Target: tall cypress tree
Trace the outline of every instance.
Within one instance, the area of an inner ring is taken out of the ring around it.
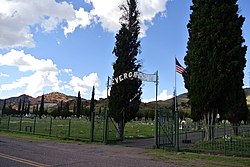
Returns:
[[[95,98],[94,100],[95,92],[95,87],[93,86],[91,99],[90,106],[90,121],[91,119],[91,113],[94,112],[95,104]]]
[[[40,105],[36,104],[35,111],[35,117],[36,115],[36,118],[39,113],[39,107],[38,106]]]
[[[134,72],[138,71],[141,66],[136,57],[139,52],[140,42],[138,38],[140,30],[139,21],[139,13],[136,0],[127,0],[127,4],[121,6],[121,10],[124,12],[121,18],[121,28],[116,35],[116,41],[113,53],[117,58],[113,66],[114,71],[113,78],[117,77],[121,75],[126,72]],[[133,119],[139,110],[139,106],[141,102],[140,97],[142,93],[141,88],[142,81],[138,79],[127,79],[117,84],[112,86],[109,99],[109,105],[110,115],[117,122],[120,136],[120,139],[123,140],[124,136],[124,131],[125,123]]]
[[[21,99],[19,99],[18,108],[18,114],[21,115],[21,111],[22,103]]]
[[[28,103],[26,113],[27,114],[29,115],[30,113],[30,101],[28,101]]]
[[[73,109],[73,115],[76,115],[76,104],[74,102]]]
[[[237,112],[236,108],[242,100],[241,89],[242,91],[244,73],[243,72],[246,62],[245,56],[247,47],[243,45],[244,41],[241,28],[244,21],[244,17],[238,15],[238,9],[237,0],[202,0],[192,0],[193,4],[191,7],[192,12],[190,16],[190,20],[187,26],[189,34],[189,40],[187,44],[187,53],[185,57],[185,63],[187,67],[187,75],[184,76],[185,80],[185,85],[188,90],[192,109],[191,110],[192,114],[196,120],[203,119],[206,126],[205,131],[205,138],[208,140],[213,138],[213,129],[209,128],[215,123],[215,118],[217,114],[224,115],[228,112],[233,113]]]
[[[41,98],[41,100],[39,112],[39,117],[41,120],[41,118],[44,113],[44,93]]]
[[[21,109],[21,115],[24,115],[25,113],[25,99],[23,99],[23,101]]]
[[[81,98],[80,91],[78,92],[77,103],[77,109],[76,114],[78,119],[80,117],[81,107]]]

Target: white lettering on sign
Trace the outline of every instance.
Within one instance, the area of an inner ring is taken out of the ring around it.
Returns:
[[[112,85],[118,84],[118,83],[123,81],[123,80],[135,78],[135,79],[139,79],[143,81],[152,82],[156,82],[156,74],[147,74],[139,72],[129,72],[125,73],[121,75],[119,75],[119,76],[112,79]]]

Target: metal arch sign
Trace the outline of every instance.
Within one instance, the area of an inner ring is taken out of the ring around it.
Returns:
[[[154,82],[156,86],[156,92],[155,90],[156,96],[155,96],[156,98],[155,103],[156,101],[155,108],[155,134],[154,141],[156,148],[159,148],[159,133],[158,126],[159,128],[158,121],[158,106],[157,102],[158,102],[157,98],[158,94],[158,72],[157,70],[155,74],[147,74],[140,72],[127,72],[120,75],[116,77],[112,78],[108,77],[107,86],[107,100],[109,96],[108,97],[109,87],[111,87],[113,85],[117,84],[123,81],[123,80],[130,79],[134,78],[139,79],[143,81],[150,82]],[[130,100],[132,100],[137,96],[137,94],[135,97]]]
[[[111,81],[107,84],[110,86],[117,84],[123,81],[124,80],[133,78],[143,80],[141,81],[152,82],[157,82],[157,75],[155,74],[147,74],[140,72],[128,72],[124,73],[120,75],[119,76],[109,80]]]

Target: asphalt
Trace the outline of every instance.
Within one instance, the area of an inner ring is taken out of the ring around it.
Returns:
[[[31,139],[27,140],[20,140],[7,137],[0,137],[0,167],[19,167],[38,166],[73,167],[130,167],[176,167],[176,164],[168,164],[162,161],[154,160],[154,157],[145,153],[145,146],[132,147],[135,143],[131,141],[125,142],[118,145],[87,144],[75,144],[63,143],[47,140],[35,141]],[[129,143],[134,143],[130,147]],[[152,139],[149,141],[152,142]]]

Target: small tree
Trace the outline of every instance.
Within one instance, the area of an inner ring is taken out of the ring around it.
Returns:
[[[57,116],[58,117],[60,114],[58,108],[53,108],[51,112],[50,113],[51,117],[52,116],[55,120]]]
[[[76,106],[74,102],[73,109],[73,115],[76,115]]]
[[[77,108],[76,113],[78,119],[80,117],[81,107],[81,98],[80,91],[78,92],[77,103]]]
[[[18,114],[21,115],[21,111],[22,103],[21,99],[19,99],[18,108]]]
[[[95,92],[95,88],[93,85],[92,94],[90,105],[90,115],[93,111],[94,113],[95,105],[95,98],[94,100]],[[90,121],[91,119],[91,114],[90,116]]]
[[[25,113],[25,99],[23,99],[21,110],[21,115],[24,115]]]
[[[41,120],[41,118],[44,113],[44,93],[41,98],[41,100],[39,112],[39,117]]]
[[[27,107],[26,114],[28,114],[29,116],[30,112],[30,101],[28,101],[28,106]]]
[[[65,119],[71,115],[71,113],[69,111],[69,102],[68,101],[64,103],[63,102],[62,113],[62,120],[64,118]]]

